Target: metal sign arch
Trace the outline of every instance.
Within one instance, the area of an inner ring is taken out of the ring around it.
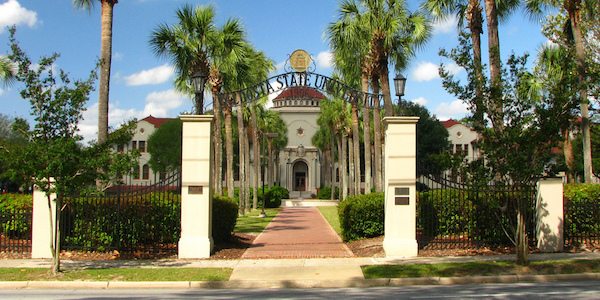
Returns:
[[[247,88],[235,91],[219,93],[215,96],[222,102],[232,107],[238,106],[241,103],[249,104],[261,98],[284,90],[288,88],[299,87],[311,88],[325,93],[333,97],[339,98],[349,103],[356,104],[360,106],[366,105],[370,107],[374,106],[375,100],[382,106],[383,100],[383,94],[366,93],[353,88],[334,78],[313,72],[308,71],[306,72],[288,72],[272,76],[267,79]]]

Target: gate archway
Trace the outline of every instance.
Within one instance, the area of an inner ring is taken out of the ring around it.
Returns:
[[[309,169],[307,163],[302,160],[297,160],[293,165],[293,191],[297,191],[302,192],[307,190],[307,185],[309,178]]]

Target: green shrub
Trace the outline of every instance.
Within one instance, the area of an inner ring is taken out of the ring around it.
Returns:
[[[417,204],[418,217],[417,222],[418,227],[422,228],[424,234],[433,237],[439,235],[450,235],[468,232],[472,225],[472,216],[473,206],[468,192],[461,190],[449,189],[443,190],[432,190],[419,193]]]
[[[598,236],[600,232],[600,185],[596,184],[569,184],[565,186],[564,194],[565,208],[566,213],[565,218],[565,226],[564,230],[567,237],[587,236]]]
[[[317,198],[320,199],[331,199],[331,192],[332,188],[330,186],[326,186],[321,188],[320,188],[317,194]],[[335,199],[339,199],[339,188],[335,187],[334,198]]]
[[[14,194],[0,194],[0,232],[1,234],[11,238],[27,238],[31,229],[31,217],[33,203],[31,194]]]
[[[225,241],[229,240],[237,221],[238,213],[238,205],[230,198],[223,196],[214,196],[212,206],[212,236],[215,241]]]
[[[276,208],[281,206],[282,200],[283,199],[288,199],[289,197],[289,191],[286,189],[280,186],[274,186],[269,189],[269,190],[264,193],[266,193],[265,197],[265,204],[266,208]]]
[[[356,239],[373,237],[382,235],[384,232],[384,193],[371,193],[373,194],[353,196],[340,202],[338,209],[339,216],[342,233],[342,238],[346,241],[356,240]]]

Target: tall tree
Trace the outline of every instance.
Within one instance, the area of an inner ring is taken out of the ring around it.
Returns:
[[[572,40],[571,46],[574,50],[576,58],[576,66],[579,83],[579,98],[581,118],[581,130],[583,141],[584,181],[588,183],[591,182],[593,173],[592,158],[589,107],[588,83],[585,44],[582,26],[584,14],[595,16],[599,13],[600,8],[596,0],[524,0],[529,11],[535,14],[540,14],[545,7],[550,6],[563,9],[567,14],[569,22],[567,27]]]
[[[101,38],[100,61],[100,79],[99,84],[98,113],[98,143],[104,143],[108,138],[108,122],[109,102],[110,80],[112,54],[113,18],[113,11],[114,5],[118,3],[118,0],[98,0],[101,4]],[[93,7],[96,2],[95,0],[73,0],[73,4],[77,7],[89,10]]]

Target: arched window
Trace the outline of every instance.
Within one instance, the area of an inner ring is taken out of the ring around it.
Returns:
[[[146,165],[143,165],[142,170],[142,179],[144,180],[148,180],[149,178],[149,168],[148,164],[144,164]]]

